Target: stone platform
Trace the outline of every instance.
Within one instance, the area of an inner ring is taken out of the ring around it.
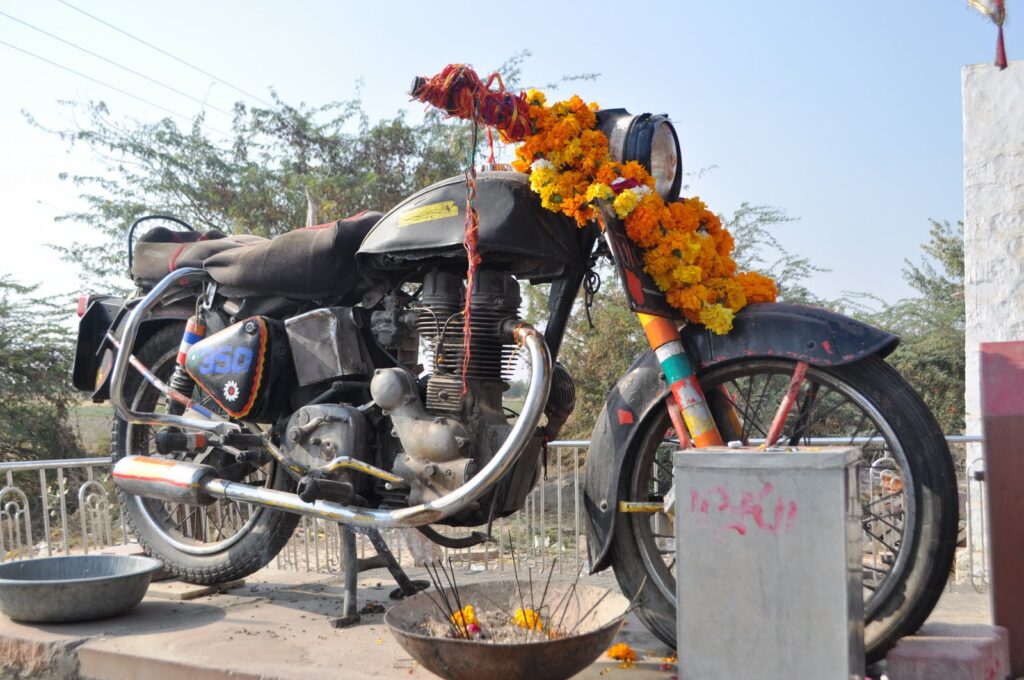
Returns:
[[[338,576],[265,569],[232,590],[185,599],[169,599],[164,590],[179,591],[183,588],[156,582],[143,602],[128,614],[106,620],[76,624],[32,626],[16,623],[0,615],[0,677],[115,680],[169,680],[270,679],[289,680],[395,678],[436,678],[405,653],[388,631],[381,614],[363,615],[360,625],[342,630],[331,628],[329,620],[340,614],[342,591]],[[630,669],[620,669],[613,660],[603,658],[576,677],[596,679],[667,680],[677,673],[674,664],[666,665],[663,657],[669,653],[632,615],[616,642],[628,642],[642,659]],[[375,601],[389,607],[388,594],[393,585],[385,569],[362,573],[359,582],[359,607]],[[466,583],[511,578],[511,573],[459,575]],[[615,587],[613,577],[584,577],[588,583]],[[412,569],[413,578],[426,577]]]
[[[76,624],[32,626],[16,623],[0,615],[0,678],[35,678],[115,680],[175,680],[184,677],[200,680],[250,680],[261,679],[290,680],[394,678],[436,678],[405,653],[383,624],[383,614],[364,614],[360,625],[342,630],[332,628],[329,621],[340,614],[342,591],[339,576],[265,569],[225,592],[212,592],[174,582],[155,582],[143,602],[128,614],[106,620]],[[665,659],[669,651],[631,615],[616,642],[627,642],[642,658],[630,669],[621,669],[615,661],[602,657],[576,677],[584,679],[672,680],[679,671]],[[951,625],[991,625],[989,596],[970,592],[946,592],[922,633],[938,634]],[[362,573],[359,582],[359,607],[374,603],[389,607],[388,594],[393,586],[385,569]],[[511,573],[459,574],[460,583],[511,578]],[[614,578],[609,574],[584,578],[584,582],[615,588]],[[414,578],[426,577],[419,569],[409,571]],[[569,574],[554,578],[571,581]]]

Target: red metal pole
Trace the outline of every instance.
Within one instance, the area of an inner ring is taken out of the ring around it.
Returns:
[[[1024,531],[1021,527],[1021,519],[1024,515],[1024,398],[1024,341],[980,344],[981,409],[984,439],[985,477],[988,488],[988,498],[991,566],[991,590],[994,624],[1007,628],[1009,636],[1010,660],[1014,678],[1024,675],[1024,580],[1020,576],[1024,563]]]
[[[764,446],[769,447],[774,445],[781,433],[782,429],[801,388],[809,366],[807,362],[798,362],[793,374],[788,388],[778,408],[766,438]]]

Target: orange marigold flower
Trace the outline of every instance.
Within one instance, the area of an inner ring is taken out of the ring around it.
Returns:
[[[621,662],[620,666],[626,668],[630,667],[637,659],[637,654],[627,643],[618,643],[607,650],[608,657]]]
[[[776,284],[772,279],[754,272],[744,272],[736,275],[736,280],[743,288],[748,302],[775,302],[778,293]]]

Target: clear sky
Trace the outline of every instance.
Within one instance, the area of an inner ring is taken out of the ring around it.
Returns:
[[[932,218],[954,221],[962,218],[961,66],[994,59],[995,27],[960,0],[909,0],[897,3],[737,0],[730,2],[325,2],[147,2],[115,0],[67,0],[82,9],[259,97],[274,87],[286,101],[317,104],[353,96],[358,80],[370,117],[391,116],[403,109],[416,116],[422,109],[405,95],[413,75],[431,75],[450,62],[469,62],[484,71],[524,48],[533,52],[524,72],[527,83],[545,83],[567,73],[598,72],[601,78],[573,86],[579,95],[608,107],[670,113],[677,122],[687,170],[717,166],[691,186],[715,211],[732,212],[744,201],[778,206],[800,220],[776,230],[783,244],[833,271],[816,277],[813,287],[825,296],[858,289],[892,300],[909,293],[899,271],[904,258],[916,258]],[[41,281],[49,294],[76,290],[76,273],[42,245],[90,236],[81,225],[54,225],[53,216],[77,205],[75,187],[58,179],[59,172],[93,170],[89,156],[26,124],[23,109],[53,128],[74,124],[57,100],[104,100],[116,116],[155,119],[167,113],[0,44],[0,208],[3,214],[0,271],[26,282]],[[225,110],[248,97],[53,0],[0,0],[0,10]],[[1,40],[128,91],[188,117],[202,106],[0,16]],[[1024,52],[1024,36],[1011,1],[1006,37],[1010,59]],[[226,130],[230,119],[211,110],[207,124]]]

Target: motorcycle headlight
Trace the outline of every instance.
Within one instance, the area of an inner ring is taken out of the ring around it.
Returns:
[[[646,168],[656,181],[656,190],[663,199],[669,202],[676,200],[679,196],[682,180],[682,162],[677,134],[667,114],[649,114],[631,115],[624,108],[598,111],[598,127],[608,136],[611,157],[618,162],[637,161]]]

